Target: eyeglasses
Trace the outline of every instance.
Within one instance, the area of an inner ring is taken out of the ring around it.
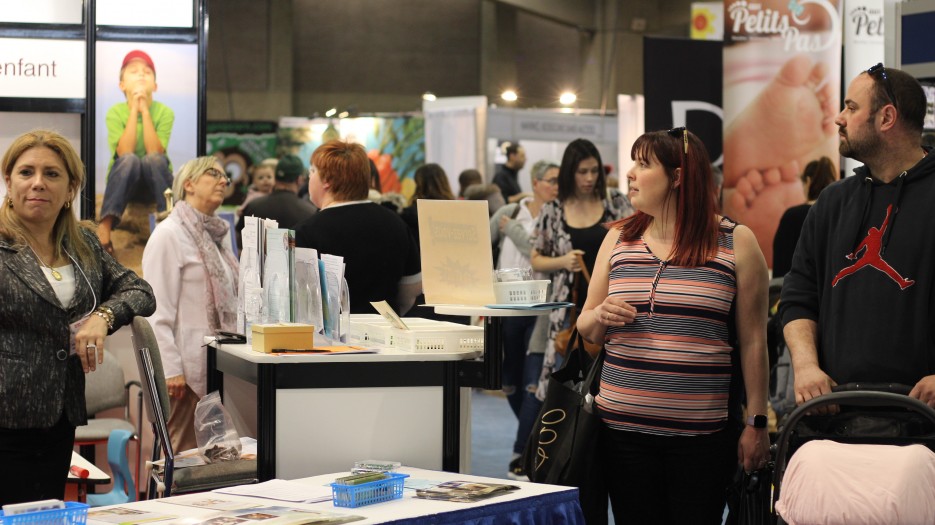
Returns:
[[[882,63],[878,63],[867,70],[868,75],[874,77],[878,75],[882,78],[885,91],[894,107],[898,110],[897,100],[890,84],[886,70]]]
[[[678,139],[681,136],[684,146],[684,152],[687,156],[688,152],[688,131],[686,127],[679,127],[667,130],[668,134]]]
[[[205,170],[204,174],[209,175],[214,178],[219,182],[222,180],[224,180],[226,184],[230,184],[231,180],[229,176],[225,173],[218,170],[214,168],[209,168]]]
[[[542,182],[551,185],[557,185],[558,183],[558,177],[551,177],[553,178],[548,178],[538,179]]]

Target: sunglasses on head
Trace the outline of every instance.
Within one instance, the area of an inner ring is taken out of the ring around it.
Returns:
[[[667,130],[668,134],[676,138],[682,138],[684,147],[684,152],[687,156],[688,152],[688,131],[686,127],[678,127]]]
[[[892,88],[887,75],[886,69],[882,63],[878,63],[867,70],[868,75],[874,78],[878,76],[882,78],[885,91],[894,107],[898,110],[897,100],[892,90]]]

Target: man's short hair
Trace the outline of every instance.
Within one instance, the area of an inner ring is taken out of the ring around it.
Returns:
[[[468,187],[475,184],[479,184],[483,182],[483,176],[477,169],[465,169],[460,173],[458,178],[459,188],[459,197],[464,197],[464,193],[467,188]]]
[[[518,151],[522,146],[517,143],[505,142],[504,152],[508,160],[511,156],[516,155]]]
[[[923,130],[926,111],[927,101],[923,88],[916,78],[902,70],[885,68],[886,79],[879,73],[873,75],[868,74],[873,81],[872,113],[889,103],[893,102],[897,109],[900,119],[909,130],[921,134]],[[891,101],[886,88],[887,81],[896,100]]]

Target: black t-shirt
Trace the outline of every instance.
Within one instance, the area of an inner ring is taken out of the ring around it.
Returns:
[[[806,217],[811,206],[810,204],[801,204],[787,209],[781,218],[773,242],[773,277],[782,277],[790,270],[793,256]]]
[[[515,170],[505,165],[497,165],[493,183],[500,188],[504,201],[509,202],[509,198],[514,195],[521,193],[522,190],[518,180],[518,170]]]
[[[573,248],[582,250],[585,252],[582,257],[589,273],[593,272],[594,265],[596,260],[597,253],[608,231],[601,221],[593,225],[585,228],[574,228],[566,224],[564,225],[570,236]],[[577,291],[577,301],[575,301],[579,311],[587,298],[588,283],[580,272],[576,275],[575,284]]]
[[[344,257],[345,275],[349,287],[351,313],[375,313],[370,301],[387,300],[395,309],[400,278],[421,274],[419,249],[407,226],[397,214],[387,208],[371,202],[365,202],[329,207],[320,211],[296,227],[296,247],[316,249],[319,254],[329,254]]]

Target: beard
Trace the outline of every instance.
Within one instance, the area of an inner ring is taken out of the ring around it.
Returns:
[[[870,126],[866,126],[867,130],[863,137],[850,136],[845,129],[843,138],[840,142],[839,147],[839,152],[842,156],[863,162],[878,155],[883,150],[883,142],[878,132]]]

